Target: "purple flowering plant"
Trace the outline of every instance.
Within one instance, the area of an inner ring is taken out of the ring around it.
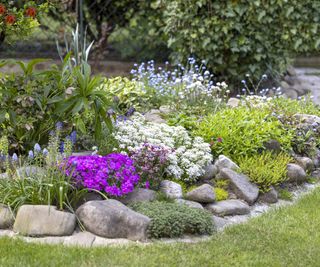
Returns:
[[[135,186],[139,183],[140,176],[137,172],[132,159],[125,155],[117,153],[113,153],[106,156],[93,155],[85,156],[72,156],[67,159],[66,164],[66,175],[70,175],[74,178],[77,185],[82,186],[88,189],[103,191],[109,195],[119,197],[127,194],[133,191]]]
[[[169,163],[168,156],[172,152],[171,149],[158,145],[148,144],[150,143],[145,143],[136,149],[131,151],[130,154],[131,158],[133,159],[136,167],[141,178],[140,181],[140,185],[147,188],[158,189],[161,181],[164,175],[165,170]]]

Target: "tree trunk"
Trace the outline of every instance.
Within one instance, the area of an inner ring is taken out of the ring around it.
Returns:
[[[0,32],[0,46],[1,46],[5,39],[5,32],[1,31],[3,32]]]

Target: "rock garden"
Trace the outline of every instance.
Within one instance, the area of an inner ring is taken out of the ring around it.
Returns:
[[[52,95],[59,78],[49,79],[46,72],[37,77],[32,71],[34,61],[24,66],[31,73],[2,77],[2,86],[15,92],[5,91],[2,96],[7,100],[1,102],[3,133],[1,138],[0,221],[1,235],[26,236],[26,240],[38,242],[71,244],[87,246],[129,243],[133,241],[150,242],[160,238],[181,238],[190,241],[194,237],[214,235],[219,230],[232,223],[241,222],[266,210],[275,203],[290,201],[309,184],[317,184],[319,176],[319,155],[320,111],[308,95],[299,100],[288,99],[277,90],[261,95],[244,93],[236,98],[228,97],[229,90],[225,82],[212,84],[209,71],[200,71],[195,59],[189,58],[189,66],[185,71],[174,74],[168,70],[156,69],[152,61],[135,67],[132,71],[133,79],[121,78],[101,80],[90,74],[90,66],[82,61],[83,71],[76,66],[68,70],[74,77],[67,86],[62,85],[60,93]],[[48,91],[46,102],[36,93],[37,86],[29,96],[26,89],[43,83]]]
[[[281,59],[281,66],[275,65],[280,57],[273,53],[268,63],[280,68],[272,72],[261,61],[267,60],[262,47],[255,48],[254,62],[245,62],[246,56],[227,58],[230,66],[227,71],[213,65],[213,61],[199,50],[195,49],[203,59],[185,56],[187,50],[181,48],[181,60],[157,64],[152,60],[133,65],[129,77],[102,77],[93,73],[89,60],[89,55],[94,44],[80,38],[82,33],[78,26],[64,45],[57,44],[61,63],[39,71],[34,68],[44,59],[33,59],[28,62],[1,60],[0,67],[10,64],[20,68],[20,72],[0,74],[0,235],[32,242],[92,247],[125,244],[148,244],[160,242],[194,242],[211,239],[232,224],[241,223],[270,209],[292,203],[303,194],[318,186],[320,175],[320,110],[310,93],[310,84],[300,81],[286,59]],[[0,4],[0,38],[23,35],[37,25],[37,15],[48,11],[51,5],[50,1],[40,4],[31,2],[20,10],[12,3]],[[229,48],[235,54],[251,49],[247,43],[249,37],[241,36],[239,47]],[[242,73],[246,64],[251,67],[238,83],[231,77],[238,66]],[[187,37],[180,36],[179,40],[169,39],[169,43],[176,45]],[[175,35],[169,23],[165,30],[169,36]],[[189,23],[186,16],[175,24]],[[177,4],[179,13],[183,7],[179,0]],[[187,38],[196,39],[198,34],[193,33]],[[226,25],[221,31],[227,34],[229,30]],[[238,16],[226,12],[226,18]],[[259,72],[251,66],[260,66]],[[197,4],[201,10],[203,0]],[[263,65],[267,73],[260,72]],[[219,56],[215,54],[214,65]],[[213,69],[220,74],[215,76]]]

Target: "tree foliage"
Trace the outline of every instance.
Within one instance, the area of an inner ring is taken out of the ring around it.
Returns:
[[[153,0],[143,4],[147,8],[152,8],[154,12],[149,12],[149,21],[155,21],[148,26],[155,28],[151,31],[161,34],[166,41],[168,47],[172,50],[171,57],[177,60],[184,61],[191,55],[195,56],[199,59],[204,59],[218,76],[227,79],[229,83],[235,80],[241,80],[247,72],[260,77],[264,72],[274,75],[284,72],[294,56],[299,53],[318,51],[320,47],[320,1],[308,0],[304,1],[296,0],[289,1],[279,0],[232,0],[222,1],[200,0]]]

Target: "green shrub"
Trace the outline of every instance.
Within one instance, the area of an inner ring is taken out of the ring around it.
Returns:
[[[189,131],[195,130],[197,126],[197,117],[193,115],[189,115],[184,112],[180,112],[182,113],[173,113],[168,115],[167,121],[168,125],[173,126],[181,126],[188,130]]]
[[[296,113],[313,115],[320,116],[320,111],[319,106],[315,104],[309,96],[305,96],[300,100],[294,100],[283,98],[276,98],[269,102],[269,106],[270,112],[275,117],[277,117],[288,131],[295,131],[291,142],[293,150],[298,154],[310,157],[314,157],[316,154],[316,149],[320,144],[320,130],[318,126],[308,125],[303,124],[299,119],[294,116]]]
[[[216,201],[220,201],[228,199],[229,194],[228,193],[225,189],[217,187],[215,187],[214,190],[216,198]]]
[[[270,112],[274,112],[280,114],[285,114],[288,116],[293,115],[297,113],[314,115],[319,116],[320,116],[320,109],[318,105],[314,103],[310,97],[311,96],[305,96],[300,100],[295,100],[287,98],[281,97],[277,98],[273,98],[269,103]]]
[[[34,70],[35,65],[43,61],[40,59],[35,59],[26,64],[22,62],[15,62],[23,69],[23,74],[15,74],[7,75],[0,79],[0,119],[1,133],[8,136],[10,147],[8,149],[22,152],[32,148],[35,143],[45,144],[48,140],[48,134],[54,127],[56,122],[60,119],[55,112],[55,104],[50,102],[58,95],[63,93],[68,83],[63,84],[59,83],[60,77],[58,73],[54,71],[44,71],[36,73]]]
[[[292,159],[290,156],[282,152],[278,154],[274,154],[271,152],[263,152],[262,154],[256,155],[249,157],[245,157],[239,158],[239,165],[242,172],[246,174],[249,178],[251,182],[257,184],[262,192],[267,192],[272,185],[277,185],[283,182],[287,179],[287,165]]]
[[[202,0],[168,0],[162,1],[154,0],[146,3],[153,11],[153,20],[149,19],[151,27],[150,31],[160,33],[167,41],[167,46],[173,50],[172,56],[180,61],[187,59],[191,53],[201,59],[206,59],[210,67],[220,76],[227,77],[229,83],[233,80],[239,81],[249,72],[260,77],[266,71],[273,75],[277,75],[285,71],[292,58],[301,53],[316,51],[320,47],[319,26],[320,18],[318,14],[320,7],[320,1],[308,1],[294,0],[290,1],[260,0],[251,1],[245,0],[214,1]]]
[[[145,111],[146,107],[150,106],[150,102],[152,98],[152,93],[142,89],[142,87],[138,82],[132,81],[127,78],[120,77],[116,77],[111,79],[105,79],[102,87],[105,92],[110,100],[114,100],[116,98],[119,110],[125,112],[132,107],[139,111]]]
[[[256,154],[258,150],[263,150],[265,142],[271,139],[279,141],[283,148],[286,149],[290,148],[291,138],[292,140],[293,130],[286,130],[281,123],[276,117],[270,115],[269,111],[265,108],[256,108],[238,107],[240,108],[229,109],[225,109],[213,115],[208,116],[199,124],[198,128],[193,134],[203,137],[206,141],[211,143],[212,151],[215,156],[222,154],[229,156],[235,159],[240,156],[248,156]]]
[[[212,218],[211,214],[204,210],[192,208],[181,204],[164,202],[154,201],[156,202],[144,202],[132,205],[132,208],[136,211],[145,215],[152,219],[150,226],[149,224],[148,232],[149,236],[153,238],[170,237],[178,237],[184,234],[198,234],[202,235],[207,234],[212,234],[214,229]]]

